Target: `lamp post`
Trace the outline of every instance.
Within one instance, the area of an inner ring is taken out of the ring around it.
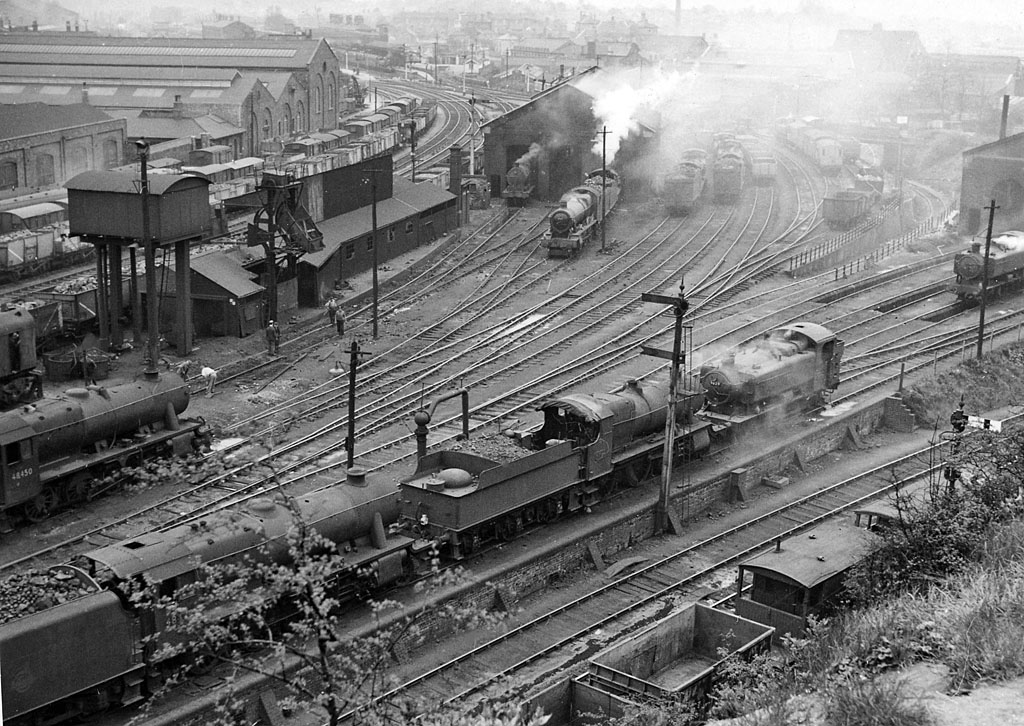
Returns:
[[[135,142],[140,157],[140,186],[142,205],[142,233],[146,266],[147,314],[147,358],[144,373],[147,378],[155,378],[158,374],[157,364],[158,356],[159,325],[158,321],[157,290],[154,243],[151,237],[149,199],[148,167],[149,143],[144,139],[140,139]]]

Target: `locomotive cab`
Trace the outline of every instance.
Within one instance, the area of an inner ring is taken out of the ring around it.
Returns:
[[[0,465],[2,465],[2,488],[0,492],[0,512],[17,505],[26,505],[26,515],[33,519],[33,504],[36,499],[43,496],[39,473],[38,454],[35,444],[35,432],[18,417],[8,417],[0,423]]]

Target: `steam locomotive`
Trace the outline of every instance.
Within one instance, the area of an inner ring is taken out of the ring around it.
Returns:
[[[680,161],[676,168],[665,177],[663,193],[666,209],[670,215],[689,214],[696,206],[703,193],[706,179],[707,167],[707,153],[702,149],[694,148],[682,152]]]
[[[987,294],[997,295],[1009,289],[1018,288],[1024,283],[1024,231],[1007,231],[992,238],[988,258],[988,282],[986,286]],[[951,290],[960,300],[969,301],[980,300],[985,272],[985,255],[982,242],[975,241],[968,250],[955,255],[953,267],[956,278]]]
[[[435,552],[457,561],[488,541],[510,539],[527,527],[592,507],[620,486],[633,486],[655,475],[661,467],[669,390],[666,382],[630,382],[612,394],[570,394],[554,397],[539,405],[544,418],[538,427],[488,442],[477,438],[472,454],[463,442],[419,458],[415,472],[396,489],[388,477],[371,477],[351,468],[345,482],[299,497],[294,503],[299,516],[336,544],[344,554],[336,580],[339,600],[357,598],[428,568]],[[165,594],[196,578],[198,566],[258,554],[279,563],[287,560],[284,536],[293,523],[291,506],[262,497],[239,510],[90,551],[74,564],[56,567],[56,577],[72,578],[83,586],[81,597],[0,624],[0,652],[4,657],[3,709],[13,724],[56,723],[147,696],[148,679],[160,665],[146,637],[160,644],[165,626],[160,614],[124,597],[123,583],[141,579],[153,583]],[[682,391],[677,396],[676,456],[685,462],[711,451],[714,429],[748,421],[766,406],[801,398],[815,400],[837,385],[842,345],[826,328],[812,323],[794,323],[766,336],[767,364],[705,366],[701,373],[706,392]]]
[[[43,397],[33,402],[0,414],[0,519],[14,515],[40,522],[61,506],[85,500],[93,493],[94,480],[112,473],[121,467],[138,465],[146,459],[171,454],[180,455],[191,451],[197,439],[206,433],[203,421],[178,418],[188,405],[189,393],[187,385],[177,375],[165,374],[151,380],[143,379],[111,387],[94,386],[67,389],[63,394]]]
[[[545,240],[549,257],[571,257],[577,253],[596,236],[617,202],[620,190],[620,181],[617,173],[609,169],[598,169],[588,173],[583,185],[574,188],[562,195],[558,207],[550,215],[549,229]]]
[[[712,168],[712,181],[715,199],[721,201],[731,201],[736,199],[741,192],[744,184],[746,167],[743,148],[739,141],[730,134],[717,134],[715,141],[715,156]]]
[[[532,194],[535,188],[535,165],[530,161],[519,160],[506,172],[506,183],[501,196],[506,199],[509,206],[523,206]]]
[[[814,323],[800,322],[784,326],[765,334],[761,340],[738,351],[719,363],[702,365],[699,376],[709,404],[704,414],[710,420],[731,425],[742,424],[778,406],[814,404],[820,404],[827,393],[836,389],[839,384],[839,368],[845,344],[826,328]]]

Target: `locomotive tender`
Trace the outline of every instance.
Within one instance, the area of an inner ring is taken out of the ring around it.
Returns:
[[[995,295],[1012,288],[1019,288],[1024,282],[1024,232],[1015,230],[1002,233],[992,238],[988,258],[988,282],[986,286],[987,293]],[[951,290],[962,301],[975,301],[980,300],[985,272],[985,262],[984,243],[975,241],[968,250],[955,255],[953,267],[956,278]]]
[[[485,541],[510,539],[528,526],[592,507],[622,485],[632,486],[656,474],[662,463],[668,396],[667,382],[631,383],[610,394],[563,394],[540,404],[544,420],[535,430],[500,439],[514,452],[500,458],[453,450],[433,452],[420,459],[415,472],[396,489],[386,477],[372,478],[350,468],[346,482],[296,498],[293,510],[345,553],[336,581],[340,600],[356,598],[428,567],[436,549],[443,558],[462,559]],[[44,718],[51,724],[147,696],[147,679],[160,665],[142,639],[153,635],[159,644],[165,625],[159,613],[123,598],[122,583],[144,577],[168,594],[194,579],[201,563],[231,562],[244,555],[261,553],[277,563],[287,560],[283,537],[293,523],[291,506],[262,497],[245,508],[90,551],[77,563],[57,568],[81,581],[88,592],[82,597],[0,625],[0,653],[4,661],[3,710],[19,726]],[[768,364],[705,366],[700,373],[707,392],[681,392],[678,397],[676,455],[685,460],[709,452],[714,431],[743,424],[776,403],[817,398],[837,386],[842,342],[821,325],[795,322],[769,334],[763,347],[772,353]]]
[[[146,459],[171,454],[181,455],[190,452],[204,422],[178,418],[190,400],[188,387],[177,375],[166,374],[152,380],[143,378],[113,387],[93,386],[69,389],[62,394],[44,397],[34,402],[0,414],[0,518],[15,513],[33,521],[40,521],[61,506],[84,500],[91,494],[92,480],[126,466],[136,466]]]
[[[437,544],[445,555],[457,559],[474,551],[483,541],[511,539],[527,526],[552,520],[564,514],[593,506],[621,484],[635,484],[661,465],[669,386],[664,382],[647,384],[631,381],[616,393],[592,395],[570,394],[549,400],[540,406],[545,418],[540,430],[520,436],[520,456],[504,463],[473,454],[456,451],[434,452],[420,459],[414,476],[401,483],[400,520],[419,537],[421,550]],[[710,448],[710,425],[695,416],[703,401],[699,393],[683,393],[677,406],[678,437],[676,451],[679,455],[700,456]]]
[[[549,257],[571,257],[577,253],[596,236],[617,202],[620,190],[619,174],[609,169],[598,169],[588,173],[583,185],[574,188],[562,195],[558,207],[550,215],[549,229],[545,237]]]

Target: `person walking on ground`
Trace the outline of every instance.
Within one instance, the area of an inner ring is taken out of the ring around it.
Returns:
[[[344,334],[346,318],[343,310],[339,309],[338,308],[336,316],[336,328],[339,336],[343,336]]]
[[[272,356],[277,355],[280,341],[280,330],[277,324],[274,320],[270,320],[266,330],[266,338],[268,346],[268,353]]]
[[[217,371],[209,366],[204,366],[201,371],[201,375],[206,382],[206,397],[209,398],[214,395],[214,389],[217,379]]]
[[[330,323],[333,327],[336,323],[336,318],[338,311],[338,307],[337,300],[332,296],[327,303],[326,307],[329,317]]]

